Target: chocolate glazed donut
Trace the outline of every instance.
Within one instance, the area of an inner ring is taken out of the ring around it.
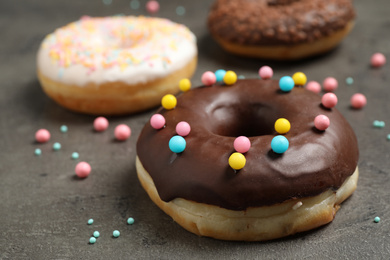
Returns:
[[[338,45],[341,40],[349,33],[354,24],[355,12],[351,0],[331,0],[327,1],[317,0],[260,0],[256,1],[248,0],[217,0],[211,8],[208,19],[208,26],[212,35],[223,48],[232,53],[245,56],[280,60],[299,59],[326,52]]]
[[[180,95],[175,109],[169,110],[161,109],[157,112],[165,117],[166,123],[164,129],[156,130],[147,122],[137,141],[137,170],[147,171],[162,203],[168,203],[178,198],[204,205],[210,205],[227,210],[233,214],[236,211],[245,214],[254,208],[269,208],[273,205],[284,205],[287,201],[290,206],[303,199],[322,195],[327,192],[334,195],[352,174],[356,175],[354,186],[348,194],[330,207],[332,211],[326,221],[317,221],[308,228],[282,227],[282,234],[250,237],[242,236],[236,234],[228,237],[201,232],[199,226],[193,229],[183,226],[192,232],[222,239],[243,240],[263,240],[287,235],[319,226],[332,220],[339,203],[351,194],[356,187],[358,154],[357,140],[351,127],[336,108],[327,109],[322,106],[320,96],[301,87],[295,87],[290,93],[280,91],[277,80],[238,80],[233,86],[216,85],[211,87],[201,87],[193,89]],[[233,143],[236,136],[249,136],[252,146],[246,154],[246,166],[237,172],[228,165],[228,157],[234,152]],[[291,129],[285,136],[289,141],[290,146],[284,154],[276,154],[271,149],[271,140],[277,134],[274,129],[274,123],[279,118],[287,118],[291,123]],[[173,153],[168,146],[169,139],[176,134],[175,125],[181,121],[189,122],[192,131],[185,138],[187,145],[184,151],[178,154]],[[313,119],[320,114],[325,114],[330,120],[330,127],[324,131],[315,130]],[[150,195],[149,189],[141,179],[141,182]]]

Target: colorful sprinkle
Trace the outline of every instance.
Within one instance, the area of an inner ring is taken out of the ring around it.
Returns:
[[[239,136],[234,140],[234,144],[233,145],[235,150],[240,153],[244,153],[248,152],[251,146],[251,143],[249,139],[245,136]]]
[[[272,78],[273,74],[273,69],[271,67],[267,66],[262,66],[259,70],[259,76],[263,79],[268,79]]]
[[[233,71],[226,71],[225,76],[224,74],[223,80],[226,85],[233,85],[237,80],[237,76],[235,72]]]
[[[93,236],[96,238],[98,238],[100,235],[99,231],[94,231]]]
[[[41,143],[45,143],[45,142],[49,141],[51,136],[49,131],[45,129],[39,129],[35,134],[35,138],[37,142]]]
[[[184,121],[179,122],[176,126],[176,130],[177,134],[183,137],[187,136],[190,133],[191,129],[190,125],[186,122]]]
[[[124,141],[128,139],[131,135],[131,128],[128,126],[124,124],[119,124],[121,125],[116,126],[114,132],[115,138],[120,141]]]
[[[296,203],[292,208],[294,210],[296,210],[302,206],[304,204],[300,201]]]
[[[385,126],[385,122],[384,121],[374,120],[373,122],[373,126],[377,128],[384,128]]]
[[[203,73],[201,79],[202,83],[206,86],[210,86],[214,84],[215,84],[216,81],[216,77],[214,73],[210,71],[207,71]]]
[[[300,86],[304,86],[306,84],[307,80],[307,78],[305,74],[301,72],[298,72],[294,73],[292,77],[294,81],[295,85]]]
[[[290,122],[286,119],[284,118],[281,118],[277,119],[274,125],[275,131],[280,134],[284,134],[288,132],[290,130],[291,126]]]
[[[157,130],[162,129],[165,125],[166,121],[164,117],[160,114],[155,114],[151,117],[150,121],[151,127]]]
[[[186,9],[182,6],[177,6],[176,9],[176,14],[180,16],[181,16],[185,15],[186,11]]]
[[[35,155],[40,156],[42,153],[41,149],[37,148],[36,148],[34,152]]]
[[[181,80],[180,79],[179,86],[179,87],[182,92],[186,92],[190,90],[191,86],[191,81],[189,79],[185,78]]]
[[[59,142],[55,142],[53,145],[53,150],[57,151],[61,149],[61,144]]]
[[[238,170],[242,169],[245,165],[246,163],[246,159],[244,155],[238,152],[234,152],[236,153],[231,154],[228,161],[231,168],[235,169],[233,170]]]
[[[278,135],[273,138],[271,142],[271,148],[274,152],[278,154],[282,154],[287,151],[287,150],[289,146],[289,142],[287,138],[281,135]]]
[[[222,83],[225,75],[226,73],[226,71],[222,69],[220,69],[216,71],[215,72],[216,81],[219,83]]]
[[[140,5],[140,2],[137,0],[133,0],[131,1],[130,2],[130,8],[134,10],[135,10],[139,9]]]
[[[68,127],[66,125],[62,125],[60,128],[60,130],[62,133],[66,133],[68,131]]]
[[[284,92],[289,92],[294,88],[295,84],[295,83],[292,77],[288,76],[283,76],[279,81],[279,85],[280,89]]]
[[[177,100],[175,96],[171,94],[166,94],[162,99],[161,103],[164,108],[168,110],[174,109],[176,107],[177,101]]]
[[[89,240],[89,243],[92,244],[96,243],[96,241],[97,241],[95,237],[91,237]]]
[[[88,177],[91,171],[91,166],[86,162],[80,162],[76,165],[75,170],[75,172],[78,177],[80,178],[84,178]]]
[[[323,131],[327,129],[330,125],[330,121],[328,117],[324,115],[317,115],[314,120],[314,124],[317,130]]]
[[[74,151],[71,155],[71,157],[74,161],[75,160],[79,158],[79,153],[75,152]]]
[[[352,85],[354,83],[354,79],[351,77],[347,77],[345,81],[347,85]]]
[[[185,150],[186,146],[186,142],[184,138],[182,136],[176,135],[171,138],[169,142],[169,147],[172,152],[177,153],[181,153]]]
[[[130,217],[127,219],[127,224],[131,225],[134,224],[135,221],[134,218]]]
[[[113,237],[117,238],[118,237],[120,236],[120,232],[118,230],[114,230],[113,233]]]
[[[93,224],[94,220],[93,219],[89,219],[87,223],[89,224],[87,225],[89,225]]]
[[[363,94],[359,93],[357,93],[353,95],[350,100],[351,106],[356,109],[360,109],[364,107],[367,103],[367,99],[366,98]]]
[[[147,12],[151,13],[149,14],[153,14],[157,13],[160,7],[159,3],[158,2],[154,0],[151,0],[146,3],[146,8]]]
[[[327,77],[323,82],[323,86],[324,90],[328,92],[332,92],[336,90],[338,87],[338,82],[335,78],[331,77]]]
[[[315,93],[320,93],[321,89],[321,85],[316,81],[310,81],[310,83],[309,81],[305,87],[306,89]]]
[[[377,223],[381,222],[380,221],[380,216],[379,218],[378,216],[374,218],[374,222]]]
[[[329,109],[334,107],[336,106],[338,101],[337,96],[333,93],[327,93],[323,95],[322,100],[322,104],[324,107]]]
[[[109,124],[108,120],[104,117],[98,117],[94,120],[93,124],[95,131],[100,132],[106,130],[108,128]]]
[[[370,59],[371,65],[372,67],[376,68],[383,67],[381,66],[385,65],[386,61],[386,57],[381,53],[374,53],[371,57],[371,61]]]

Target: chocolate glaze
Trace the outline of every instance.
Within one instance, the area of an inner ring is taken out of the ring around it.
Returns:
[[[153,180],[162,200],[169,201],[175,198],[182,198],[234,210],[242,210],[248,208],[280,203],[289,199],[318,195],[328,189],[338,189],[346,178],[354,173],[358,160],[358,147],[356,137],[351,127],[337,109],[325,109],[321,104],[320,96],[298,86],[288,93],[282,93],[279,89],[277,80],[252,80],[240,80],[232,86],[217,86],[196,88],[180,95],[176,109],[168,111],[162,108],[158,110],[166,119],[166,127],[160,130],[155,130],[147,123],[141,133],[137,143],[137,153],[142,164]],[[247,162],[244,168],[236,173],[228,164],[228,158],[234,151],[233,144],[235,137],[241,135],[249,136],[253,147],[245,154]],[[291,144],[289,148],[282,156],[272,152],[270,145],[272,138],[277,134],[274,130],[274,122],[281,117],[288,119],[291,124],[291,130],[285,135]],[[191,133],[185,138],[187,146],[184,152],[176,155],[169,150],[168,143],[171,137],[176,135],[175,128],[179,121],[187,121],[191,126]],[[327,115],[331,123],[329,128],[323,132],[315,130],[313,120],[319,114]]]
[[[217,0],[214,4],[209,14],[208,21],[208,26],[211,33],[216,36],[233,43],[255,45],[282,45],[295,44],[307,42],[312,42],[323,37],[332,35],[333,33],[345,28],[348,23],[355,18],[355,13],[351,0],[240,0]]]

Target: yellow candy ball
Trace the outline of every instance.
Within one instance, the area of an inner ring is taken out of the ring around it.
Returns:
[[[177,101],[176,97],[175,96],[171,94],[166,94],[168,95],[165,95],[162,99],[161,103],[162,105],[165,109],[170,110],[176,107]]]
[[[236,152],[229,157],[229,163],[230,167],[236,170],[240,170],[241,169],[245,166],[246,162],[246,159],[244,155],[240,153]]]
[[[180,90],[184,92],[188,91],[188,89],[189,91],[191,87],[191,83],[189,79],[185,78],[181,80],[180,79],[179,86]]]
[[[280,118],[278,119],[277,119],[274,126],[277,133],[278,132],[280,134],[284,134],[288,132],[290,130],[291,126],[290,122],[286,119],[284,118]]]
[[[232,85],[232,84],[236,83],[237,79],[237,76],[235,72],[233,71],[227,71],[224,76],[223,79],[224,83],[227,85]]]
[[[305,74],[301,72],[297,72],[295,73],[294,73],[292,77],[294,81],[295,85],[302,86],[306,84],[307,80],[307,78]]]

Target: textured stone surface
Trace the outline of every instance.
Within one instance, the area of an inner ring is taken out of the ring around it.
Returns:
[[[390,255],[390,203],[389,142],[385,139],[389,131],[389,64],[379,69],[370,69],[369,64],[371,55],[378,51],[388,55],[390,38],[388,12],[390,4],[387,0],[369,1],[355,1],[357,12],[356,27],[338,48],[325,56],[293,63],[278,63],[234,57],[224,52],[211,38],[206,28],[206,17],[210,4],[202,1],[161,1],[160,16],[188,25],[197,36],[200,51],[199,66],[193,81],[193,85],[199,85],[202,73],[207,70],[231,69],[248,78],[257,76],[258,67],[267,64],[274,68],[276,78],[299,71],[305,72],[310,80],[323,81],[328,75],[337,78],[340,84],[336,93],[339,98],[338,108],[356,130],[360,148],[360,176],[358,188],[354,195],[342,205],[333,223],[316,230],[284,239],[263,243],[227,242],[198,237],[182,229],[151,202],[137,180],[134,163],[136,137],[153,112],[149,111],[132,116],[110,118],[110,128],[104,133],[93,133],[93,117],[71,113],[58,106],[42,92],[35,74],[35,56],[41,39],[56,28],[77,19],[83,15],[146,14],[143,0],[138,11],[130,9],[129,1],[114,0],[111,5],[104,5],[102,1],[67,1],[63,0],[21,1],[0,1],[0,28],[2,39],[0,46],[0,224],[0,259],[107,259],[111,258],[126,259],[281,259],[285,258],[304,259],[388,259]],[[132,137],[124,143],[114,141],[114,127],[121,123],[128,124],[133,129]],[[363,110],[356,111],[349,108],[349,99],[355,92],[363,92],[369,102]],[[91,175],[82,181],[74,177],[74,166],[83,159],[92,165]],[[53,135],[48,144],[35,144],[34,135],[39,128],[47,128]],[[373,120],[384,120],[388,125],[380,129],[372,127]],[[94,245],[87,244],[95,229],[101,233]],[[186,16],[178,16],[175,11],[179,4],[186,8]],[[62,149],[56,152],[52,151],[52,144],[57,141],[62,144]],[[71,154],[75,151],[80,154],[79,160],[71,160]],[[112,238],[112,232],[117,229],[121,232],[120,238]],[[346,77],[353,77],[354,83],[348,86],[345,82]],[[38,157],[33,154],[36,148],[42,148],[42,155]],[[129,216],[135,219],[134,225],[127,225],[126,221]],[[59,127],[64,124],[70,129],[62,134]],[[94,225],[86,225],[89,218],[95,219]],[[382,219],[379,223],[373,223],[376,215]]]

